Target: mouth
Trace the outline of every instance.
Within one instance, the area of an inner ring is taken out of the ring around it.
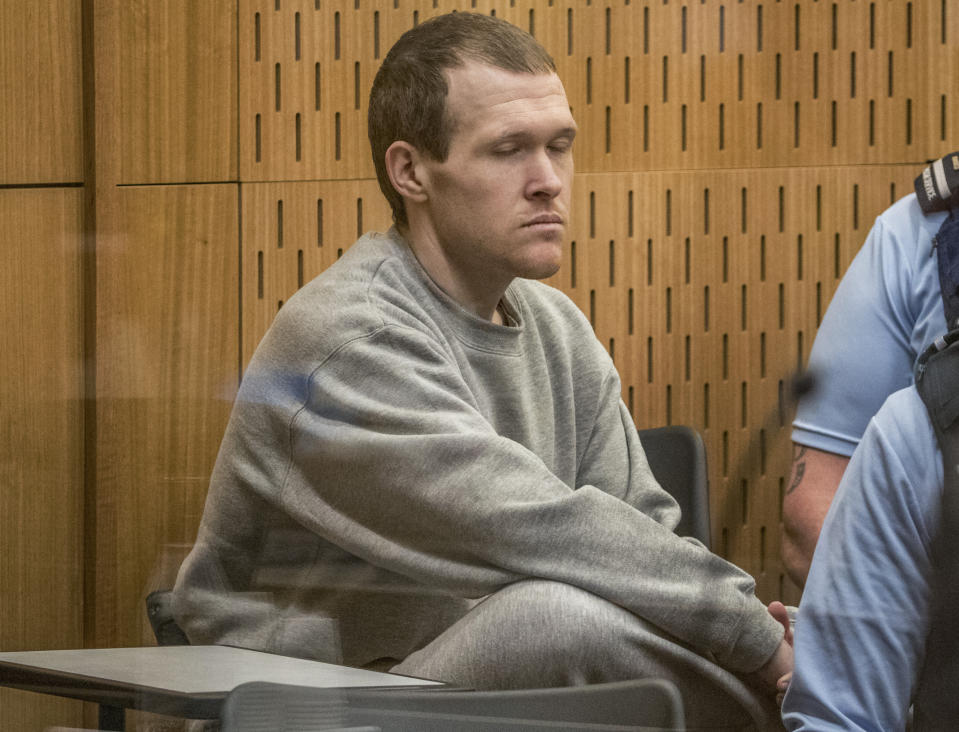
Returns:
[[[561,216],[557,214],[542,214],[530,220],[523,225],[526,228],[538,228],[540,227],[549,228],[557,226],[563,226],[565,222]]]

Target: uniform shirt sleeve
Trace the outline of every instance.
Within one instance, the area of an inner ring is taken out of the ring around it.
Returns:
[[[783,705],[784,719],[789,730],[903,730],[923,655],[928,619],[931,527],[936,526],[942,483],[942,464],[926,409],[913,386],[894,394],[871,422],[849,464],[823,528],[800,607],[796,630],[795,673]]]
[[[913,363],[923,348],[946,329],[938,280],[937,262],[930,245],[944,215],[924,217],[913,195],[901,200],[878,218],[863,245],[840,282],[817,333],[807,366],[815,381],[815,389],[800,402],[793,425],[793,440],[800,444],[845,456],[851,456],[869,421],[890,394],[911,384]]]

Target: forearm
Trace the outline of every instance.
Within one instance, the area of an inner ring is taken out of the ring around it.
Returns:
[[[790,481],[783,500],[783,522],[782,555],[787,574],[800,587],[804,586],[822,525],[849,460],[847,457],[810,448],[800,445],[794,445],[794,457]]]

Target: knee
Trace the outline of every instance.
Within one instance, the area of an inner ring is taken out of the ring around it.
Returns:
[[[580,616],[584,613],[597,611],[597,606],[609,605],[615,607],[612,603],[588,591],[572,585],[556,581],[540,579],[527,579],[506,586],[487,598],[487,602],[491,600],[497,603],[504,602],[515,607],[523,607],[530,615],[540,614],[555,615],[569,613],[575,616]]]
[[[521,635],[535,640],[540,645],[554,645],[566,656],[594,656],[607,641],[611,650],[621,649],[622,633],[617,630],[641,622],[636,616],[620,607],[590,592],[568,584],[546,580],[524,580],[504,588],[489,599],[505,603],[514,625],[518,625],[528,632]]]

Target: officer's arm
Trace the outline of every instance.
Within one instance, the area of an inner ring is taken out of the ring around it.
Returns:
[[[783,500],[783,522],[782,557],[787,574],[800,588],[804,586],[822,525],[843,474],[849,461],[849,457],[794,444],[792,472]]]

